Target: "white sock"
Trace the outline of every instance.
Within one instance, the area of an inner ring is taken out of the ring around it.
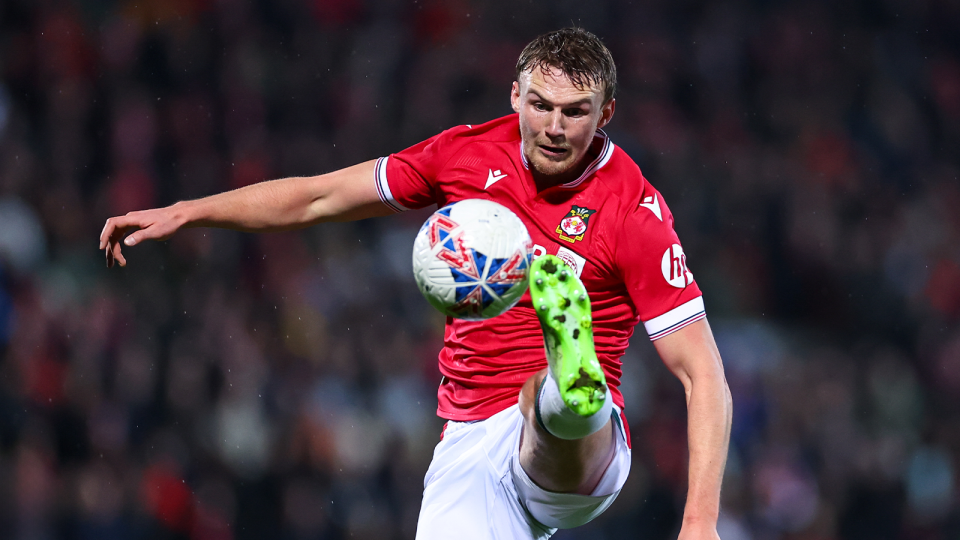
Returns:
[[[583,438],[601,429],[610,418],[612,409],[611,391],[607,391],[604,403],[599,411],[587,417],[581,416],[572,410],[563,402],[557,382],[548,371],[538,392],[535,407],[535,411],[538,422],[546,431],[559,438],[568,440]]]

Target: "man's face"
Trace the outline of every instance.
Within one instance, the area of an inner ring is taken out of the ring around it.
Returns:
[[[524,72],[513,85],[511,100],[513,108],[519,114],[520,128],[524,155],[535,171],[545,176],[560,177],[560,183],[570,182],[582,172],[581,166],[597,129],[607,124],[612,117],[615,106],[615,99],[603,104],[603,88],[595,86],[579,88],[559,69],[553,68],[546,72],[537,67],[530,71]]]

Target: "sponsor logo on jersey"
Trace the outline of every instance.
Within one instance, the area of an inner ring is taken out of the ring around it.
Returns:
[[[678,288],[684,288],[694,281],[692,273],[688,270],[685,255],[682,248],[679,244],[674,244],[667,249],[663,255],[661,263],[661,268],[663,276],[669,285]]]
[[[572,243],[582,240],[587,229],[590,217],[598,211],[573,205],[567,215],[561,221],[556,230],[560,239]]]
[[[492,185],[498,181],[506,177],[508,175],[500,171],[502,170],[495,170],[489,169],[486,183],[483,189],[488,189]]]
[[[561,246],[557,252],[557,256],[573,269],[577,277],[580,278],[587,260],[583,257],[569,249]],[[547,254],[547,249],[539,244],[534,244],[531,251],[531,259],[534,260],[542,256]]]
[[[639,203],[639,205],[648,209],[652,211],[657,218],[662,222],[663,221],[661,207],[660,207],[657,194],[656,193],[651,197],[645,197],[642,202]]]
[[[558,251],[557,256],[567,264],[574,272],[579,279],[586,263],[586,259],[569,249],[561,246]]]

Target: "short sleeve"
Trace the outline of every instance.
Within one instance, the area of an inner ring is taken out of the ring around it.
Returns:
[[[632,300],[651,340],[659,339],[705,317],[702,294],[688,266],[685,254],[673,226],[674,218],[659,193],[648,184],[637,207],[627,210],[617,243],[616,262]]]
[[[437,202],[436,180],[444,166],[456,151],[456,135],[468,127],[462,126],[446,131],[397,153],[378,159],[376,166],[376,179],[377,189],[381,199],[385,204],[397,211],[422,208]]]

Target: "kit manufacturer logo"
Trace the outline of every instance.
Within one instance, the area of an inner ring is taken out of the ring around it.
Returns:
[[[658,200],[658,196],[656,192],[652,197],[648,196],[643,201],[639,203],[639,205],[648,209],[659,219],[657,220],[663,221],[662,212]]]
[[[489,169],[486,183],[483,189],[488,189],[492,185],[498,181],[506,177],[508,174],[503,173],[498,168],[497,170]]]

